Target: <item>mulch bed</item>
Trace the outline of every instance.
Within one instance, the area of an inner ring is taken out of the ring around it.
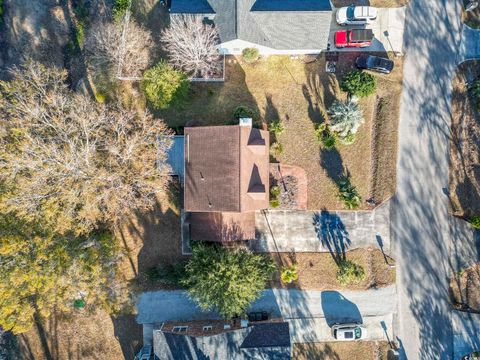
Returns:
[[[280,190],[280,194],[279,198],[280,206],[276,209],[289,210],[307,210],[307,177],[305,171],[301,168],[296,166],[272,163],[270,166],[270,186],[278,186]]]

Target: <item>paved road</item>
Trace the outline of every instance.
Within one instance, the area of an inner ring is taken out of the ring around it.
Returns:
[[[448,200],[445,190],[448,186],[448,150],[450,130],[450,107],[452,87],[451,83],[459,53],[461,33],[460,1],[444,0],[412,0],[407,9],[405,36],[404,88],[402,93],[399,135],[399,153],[397,173],[397,193],[392,206],[392,237],[397,259],[397,286],[399,297],[399,328],[397,334],[402,348],[403,358],[414,359],[452,359],[454,350],[453,339],[452,312],[449,303],[448,278],[456,268],[452,260],[453,248],[451,235],[460,229],[452,227],[453,222],[448,213]],[[476,323],[468,320],[463,326],[474,330]]]
[[[292,251],[301,252],[326,252],[340,250],[352,250],[357,248],[378,247],[381,243],[386,253],[390,252],[390,217],[389,202],[372,211],[288,211],[276,210],[256,213],[256,240],[250,243],[253,251],[260,252],[288,252]]]
[[[403,52],[403,41],[405,18],[405,7],[400,7],[396,8],[379,8],[376,22],[366,25],[366,28],[372,28],[375,38],[371,46],[362,50],[368,51],[375,51],[382,52],[386,51]],[[336,23],[334,10],[332,17],[332,20],[329,41],[333,50],[344,52],[353,51],[359,52],[359,48],[350,48],[336,49],[334,45],[335,44],[334,37],[336,31],[341,30],[345,30],[347,27],[340,26]],[[359,28],[359,26],[351,26],[351,28]]]

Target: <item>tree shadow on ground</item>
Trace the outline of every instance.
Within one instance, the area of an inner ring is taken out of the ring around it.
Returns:
[[[342,158],[339,152],[336,148],[329,149],[321,148],[320,151],[320,166],[325,170],[327,175],[333,182],[337,183],[345,174],[345,170]]]
[[[135,319],[135,315],[129,315],[112,316],[111,319],[113,323],[114,327],[114,334],[120,345],[125,359],[133,359],[135,355],[139,350],[142,346],[143,340],[143,329],[142,325],[138,324]]]
[[[323,210],[319,213],[314,213],[313,218],[313,224],[318,238],[321,242],[323,246],[327,248],[336,264],[338,265],[347,258],[345,254],[351,243],[348,232],[345,226],[340,218],[337,214],[328,212],[327,210]]]
[[[331,327],[335,324],[355,323],[362,324],[363,320],[358,307],[352,302],[347,299],[340,293],[336,291],[323,291],[321,294],[321,299],[322,309],[328,326]]]

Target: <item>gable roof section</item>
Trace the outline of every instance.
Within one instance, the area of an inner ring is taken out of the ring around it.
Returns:
[[[289,339],[288,344],[284,341],[280,344],[270,341],[270,346],[245,347],[243,345],[248,338],[252,334],[260,336],[260,331],[255,329],[261,324],[258,324],[250,327],[222,333],[217,335],[196,337],[174,333],[165,333],[159,330],[154,331],[153,337],[154,349],[155,354],[161,359],[172,360],[193,360],[222,359],[243,360],[252,359],[252,355],[256,358],[279,360],[283,360],[290,359],[291,348]],[[288,323],[272,323],[271,332],[278,330],[282,332],[282,337],[286,336],[284,331],[285,325],[288,332]]]
[[[291,345],[290,341],[289,326],[287,322],[274,322],[270,323],[262,323],[254,325],[252,331],[247,335],[240,348],[251,348],[274,347],[288,347]]]
[[[171,4],[170,10],[172,13],[183,14],[214,14],[214,11],[211,6],[208,0],[173,0]]]
[[[191,212],[241,212],[268,208],[269,158],[269,132],[248,127],[232,125],[234,126],[216,126],[185,128],[185,210]]]

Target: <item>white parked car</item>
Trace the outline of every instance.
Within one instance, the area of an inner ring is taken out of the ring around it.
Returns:
[[[351,6],[339,8],[336,13],[336,20],[339,25],[364,25],[371,22],[375,20],[377,16],[377,8],[368,6],[357,6],[351,5]]]
[[[357,324],[336,324],[331,327],[333,337],[338,340],[347,341],[353,341],[358,340],[365,339],[367,335],[367,330],[364,326]]]

